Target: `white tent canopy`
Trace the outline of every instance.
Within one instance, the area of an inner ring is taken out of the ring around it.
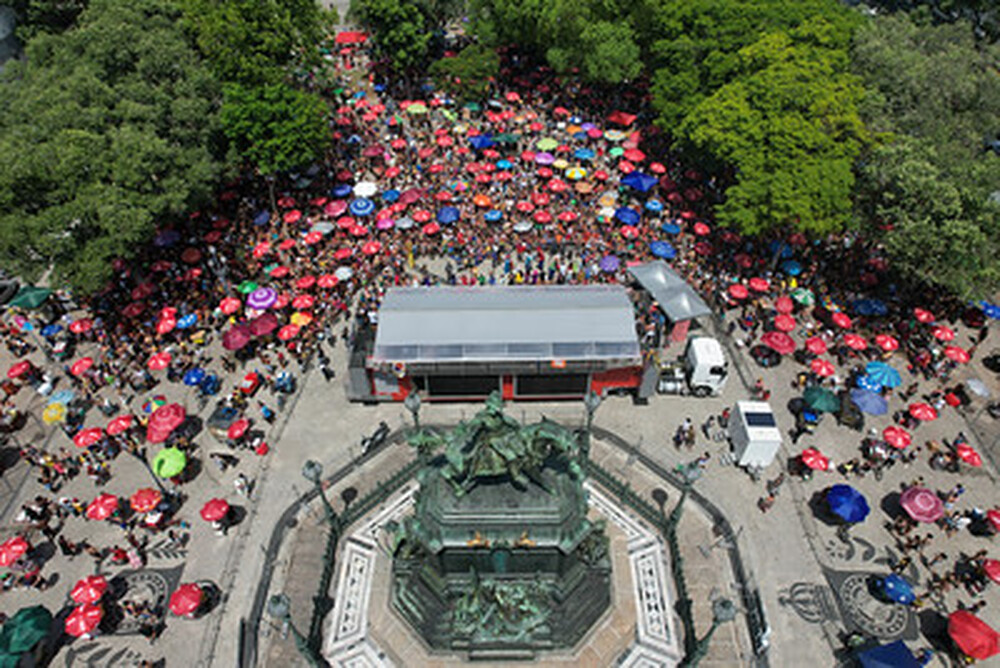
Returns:
[[[662,310],[673,323],[684,321],[711,314],[711,309],[689,284],[662,260],[657,260],[627,268],[630,274],[657,302]]]

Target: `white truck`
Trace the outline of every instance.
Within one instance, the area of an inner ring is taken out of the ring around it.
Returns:
[[[737,401],[730,417],[728,429],[734,455],[738,465],[751,469],[761,469],[771,465],[780,447],[782,437],[772,410],[767,402],[753,401]]]
[[[689,340],[683,355],[675,360],[659,362],[659,378],[656,392],[663,394],[691,394],[697,397],[705,397],[719,394],[725,385],[729,373],[728,364],[720,344],[716,339],[709,337],[694,337]]]

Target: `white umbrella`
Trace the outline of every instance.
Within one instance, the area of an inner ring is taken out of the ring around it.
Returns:
[[[981,379],[977,378],[970,378],[965,383],[969,390],[981,397],[986,398],[990,397],[991,393],[989,389]]]
[[[407,216],[403,216],[405,217],[395,220],[395,228],[405,230],[413,228],[416,222],[411,218]]]
[[[325,235],[333,231],[335,227],[333,223],[324,221],[316,223],[311,227],[310,231],[318,232]]]
[[[352,268],[347,266],[341,266],[335,270],[334,274],[339,280],[344,281],[350,279],[354,273]]]
[[[354,186],[354,194],[358,197],[370,198],[378,192],[378,187],[374,182],[368,181],[363,181]]]
[[[533,223],[526,221],[522,220],[514,224],[513,227],[514,231],[521,233],[527,232],[533,229]]]

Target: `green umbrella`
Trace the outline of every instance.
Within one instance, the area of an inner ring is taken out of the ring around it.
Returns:
[[[806,306],[811,306],[815,304],[815,298],[813,293],[810,289],[800,287],[791,291],[791,297],[797,302]]]
[[[237,290],[243,294],[248,294],[254,291],[259,287],[257,283],[249,280],[245,280],[237,286]]]
[[[5,654],[17,657],[29,651],[50,633],[53,617],[50,611],[45,606],[38,605],[22,608],[4,624],[0,634],[0,659]]]
[[[157,454],[152,463],[153,470],[159,477],[166,478],[170,478],[180,474],[184,469],[186,465],[186,457],[182,451],[172,447],[163,449]]]
[[[406,109],[407,113],[414,114],[423,114],[428,112],[428,107],[423,103],[416,103],[409,105]]]
[[[442,109],[441,112],[443,116],[447,119],[452,121],[456,118],[456,114],[452,111],[447,109]]]
[[[495,136],[494,141],[501,144],[512,144],[517,143],[520,137],[518,134],[508,133],[502,133]]]
[[[29,309],[33,309],[37,308],[43,304],[52,292],[50,289],[31,286],[22,286],[16,296],[9,302],[9,306]]]
[[[609,155],[613,157],[618,157],[624,155],[624,149],[616,146],[609,150]]]
[[[463,106],[467,109],[471,111],[477,112],[481,110],[481,106],[475,102],[468,102]]]
[[[550,137],[546,137],[539,140],[536,145],[540,151],[549,151],[556,148],[559,144],[556,140]]]
[[[828,389],[815,386],[806,389],[803,395],[803,400],[808,407],[814,410],[822,412],[834,413],[840,411],[840,402],[836,395]]]

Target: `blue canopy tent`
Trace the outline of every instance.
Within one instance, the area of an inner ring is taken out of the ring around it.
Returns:
[[[658,179],[654,176],[637,171],[632,171],[621,179],[621,183],[638,191],[644,193],[649,191],[658,183]]]
[[[628,207],[619,207],[615,212],[614,217],[623,224],[630,225],[636,225],[639,223],[640,219],[639,213],[633,209]]]
[[[887,400],[881,395],[866,389],[858,388],[850,389],[850,399],[862,412],[874,415],[883,415],[887,413],[888,409]]]
[[[914,657],[912,653],[902,640],[897,640],[891,643],[874,647],[858,652],[855,657],[862,668],[921,668],[922,664]]]
[[[826,494],[826,500],[831,512],[844,521],[850,523],[858,523],[862,521],[868,516],[870,509],[865,497],[854,488],[844,484],[835,484],[829,488]]]

